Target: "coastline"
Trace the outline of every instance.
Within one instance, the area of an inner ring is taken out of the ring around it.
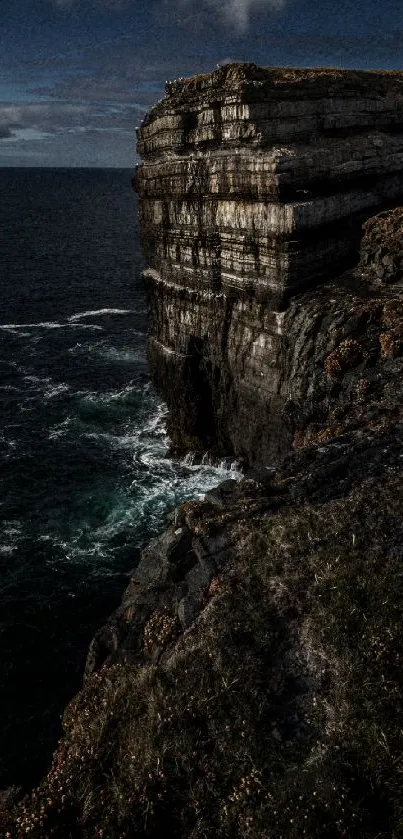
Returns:
[[[402,672],[400,648],[403,606],[400,582],[402,553],[403,422],[403,210],[399,203],[400,179],[387,195],[392,169],[401,166],[401,158],[388,158],[390,125],[383,125],[382,159],[372,177],[387,186],[368,196],[362,186],[360,213],[349,227],[350,172],[342,181],[344,200],[323,202],[317,194],[302,203],[275,196],[271,236],[258,235],[255,223],[272,198],[244,199],[257,173],[252,165],[246,180],[232,172],[231,191],[238,194],[228,215],[228,195],[214,204],[211,178],[217,175],[216,143],[235,138],[224,132],[219,117],[238,105],[231,129],[241,146],[253,139],[245,159],[258,159],[258,168],[273,152],[256,129],[239,137],[242,105],[263,95],[281,97],[282,77],[274,95],[265,71],[250,65],[233,65],[187,82],[168,84],[167,98],[153,109],[141,128],[146,167],[135,176],[143,191],[141,213],[145,243],[153,274],[147,277],[150,313],[149,357],[154,381],[169,400],[172,440],[180,451],[211,449],[241,456],[253,467],[241,479],[225,481],[200,500],[179,506],[166,530],[145,548],[119,606],[91,643],[82,689],[63,714],[63,734],[48,774],[32,793],[0,810],[0,825],[7,836],[64,839],[157,839],[166,834],[185,839],[332,839],[399,837],[402,826]],[[324,96],[329,84],[346,85],[353,101],[362,79],[340,70],[336,80],[318,71],[310,88]],[[347,151],[343,138],[326,138],[321,103],[313,112],[325,167],[327,149]],[[322,274],[298,285],[298,267],[308,265],[317,229],[316,259]],[[273,165],[279,178],[288,170],[291,181],[301,162],[283,150]],[[176,176],[169,190],[152,173],[158,154]],[[284,78],[299,106],[304,106],[306,76]],[[343,218],[329,244],[326,236],[335,205]],[[289,230],[276,227],[283,208],[291,221]],[[403,110],[399,107],[391,120],[403,125]],[[288,258],[298,234],[297,261]],[[339,270],[331,263],[341,241]],[[246,245],[243,237],[248,224],[253,235]],[[334,185],[334,170],[327,171],[328,186]],[[232,274],[224,270],[232,252]],[[272,175],[262,182],[274,189]],[[343,264],[348,249],[353,264]],[[392,98],[385,109],[390,120]],[[377,112],[375,95],[370,118]]]

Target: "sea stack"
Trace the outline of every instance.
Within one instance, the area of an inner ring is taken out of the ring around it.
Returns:
[[[176,449],[208,448],[219,453],[233,453],[252,463],[266,461],[289,447],[289,432],[278,419],[286,397],[281,385],[285,340],[282,315],[291,296],[357,264],[363,221],[383,209],[393,207],[403,200],[403,72],[394,71],[364,71],[333,69],[262,68],[249,64],[229,64],[210,73],[166,84],[166,96],[149,111],[137,133],[139,154],[144,160],[136,170],[133,185],[138,193],[143,250],[149,267],[144,275],[150,299],[149,352],[151,376],[171,407],[170,433]],[[249,432],[251,411],[264,429],[261,441],[251,440]]]

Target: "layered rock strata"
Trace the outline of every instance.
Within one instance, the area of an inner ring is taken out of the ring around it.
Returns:
[[[403,672],[401,656],[403,528],[403,275],[400,271],[383,283],[377,270],[385,256],[393,256],[392,235],[403,237],[402,210],[370,220],[362,244],[362,261],[348,277],[340,276],[293,300],[284,315],[284,325],[294,349],[286,364],[302,397],[294,406],[296,430],[291,451],[271,469],[254,470],[238,481],[230,481],[208,493],[203,501],[190,502],[178,508],[165,532],[146,547],[117,611],[94,639],[88,658],[83,689],[63,714],[63,734],[48,774],[38,789],[18,802],[15,790],[0,805],[0,834],[8,839],[153,839],[266,839],[271,836],[293,839],[375,839],[401,836],[403,804]]]
[[[267,423],[274,423],[291,450],[272,467],[252,470],[241,480],[226,482],[200,501],[181,505],[164,533],[145,548],[117,611],[97,634],[89,651],[83,689],[63,714],[63,734],[47,776],[29,796],[13,789],[0,798],[0,833],[8,839],[133,839],[158,839],[168,834],[177,839],[301,839],[375,839],[401,836],[403,804],[402,558],[403,482],[403,278],[402,268],[403,208],[367,220],[357,266],[293,298],[280,314],[251,293],[234,297],[206,291],[201,309],[201,291],[158,277],[159,298],[151,297],[152,325],[171,334],[171,343],[155,352],[155,371],[164,357],[174,361],[161,369],[169,385],[177,374],[178,416],[187,404],[196,417],[211,403],[210,437],[243,450],[236,413],[247,409],[240,370],[250,375],[250,414],[243,417],[247,446],[268,454],[270,438],[255,405],[263,404]],[[227,333],[232,329],[233,312],[242,312],[243,341],[233,358],[237,379],[230,380],[228,341],[219,351],[222,330],[216,307],[221,299],[228,308]],[[225,399],[208,390],[214,357],[224,365],[214,377],[228,385],[227,396],[234,413],[233,426]],[[187,331],[192,337],[194,353],[177,350]],[[279,382],[268,405],[267,384],[277,377]],[[249,354],[245,351],[256,334],[262,336]],[[208,342],[199,324],[201,311],[205,320]],[[273,356],[271,332],[280,338]],[[179,384],[187,384],[181,404]],[[259,397],[259,374],[265,380]]]
[[[380,208],[393,205],[403,194],[403,73],[332,70],[263,69],[249,64],[224,66],[211,74],[167,84],[167,96],[148,113],[138,132],[138,150],[144,161],[135,173],[134,186],[138,193],[143,244],[150,269],[144,273],[150,300],[149,358],[152,377],[171,407],[170,433],[177,450],[200,447],[241,456],[247,463],[268,462],[288,446],[294,429],[285,426],[281,414],[291,395],[283,360],[287,347],[282,311],[290,295],[357,261],[362,222]]]

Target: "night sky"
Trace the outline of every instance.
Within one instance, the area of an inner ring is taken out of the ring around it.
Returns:
[[[134,146],[134,129],[149,106],[163,96],[165,80],[212,70],[220,63],[230,61],[251,61],[264,66],[323,66],[369,69],[403,69],[403,0],[0,0],[0,166],[70,166],[133,167],[136,162]]]

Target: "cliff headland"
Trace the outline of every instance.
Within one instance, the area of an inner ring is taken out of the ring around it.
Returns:
[[[170,434],[177,452],[198,447],[220,453],[234,453],[251,465],[266,463],[289,449],[294,431],[282,413],[288,399],[306,405],[306,390],[316,391],[301,344],[307,328],[322,333],[321,323],[306,305],[287,309],[287,302],[296,294],[357,264],[363,222],[376,212],[403,199],[403,74],[322,69],[264,69],[246,64],[224,66],[209,75],[167,84],[167,97],[151,109],[138,131],[138,149],[144,160],[135,173],[134,185],[139,194],[143,247],[150,268],[145,275],[150,298],[149,357],[152,376],[171,408]],[[330,338],[325,324],[323,340]]]
[[[403,73],[258,67],[236,63],[206,75],[167,84],[167,96],[148,113],[137,134],[142,161],[133,178],[139,197],[150,315],[148,350],[152,379],[168,401],[173,452],[199,451],[234,455],[245,462],[245,478],[228,482],[176,511],[165,532],[145,548],[119,608],[91,642],[82,690],[64,711],[62,736],[49,773],[37,790],[21,799],[11,790],[0,814],[0,828],[6,837],[105,839],[172,836],[178,839],[354,839],[403,838],[402,578],[403,566]]]

